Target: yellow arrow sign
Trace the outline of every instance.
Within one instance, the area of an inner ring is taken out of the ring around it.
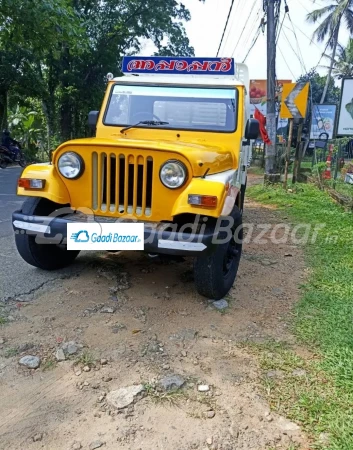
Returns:
[[[283,87],[280,116],[283,119],[302,119],[306,117],[307,108],[309,92],[309,83],[303,82],[293,83],[284,84]]]

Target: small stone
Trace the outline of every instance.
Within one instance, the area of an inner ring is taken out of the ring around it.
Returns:
[[[198,331],[193,329],[184,329],[182,330],[181,330],[177,333],[169,336],[169,339],[173,341],[178,341],[193,340],[197,337]]]
[[[75,373],[76,376],[80,376],[82,373],[82,371],[81,370],[77,370]]]
[[[29,342],[25,342],[17,347],[17,351],[20,353],[28,352],[28,351],[33,349],[35,346],[33,343]]]
[[[106,376],[101,379],[105,382],[109,382],[112,381],[112,377],[110,376]]]
[[[41,362],[40,358],[36,356],[26,355],[19,360],[19,364],[24,366],[30,369],[37,369],[40,365]]]
[[[79,450],[83,447],[82,446],[80,442],[74,442],[71,448],[73,449],[71,450]]]
[[[92,442],[89,446],[89,450],[94,450],[100,448],[104,445],[104,442],[103,442],[99,440]]]
[[[108,364],[108,360],[106,359],[101,359],[100,363],[102,364],[100,365],[107,365]]]
[[[169,370],[170,369],[170,365],[168,364],[164,364],[162,367],[163,370]]]
[[[107,396],[107,401],[113,406],[118,409],[122,409],[128,406],[133,403],[140,394],[142,395],[145,390],[144,385],[134,385],[127,387],[123,388],[113,391],[109,392]]]
[[[83,369],[84,372],[90,372],[90,370],[91,370],[89,366],[84,366]]]
[[[294,371],[293,369],[292,375],[298,377],[303,377],[307,375],[307,372],[303,369],[295,369]]]
[[[116,334],[120,332],[121,331],[126,329],[126,326],[123,324],[117,324],[113,325],[111,329],[114,334]]]
[[[215,417],[215,413],[216,415],[215,411],[211,410],[212,411],[207,411],[206,415],[207,417],[207,418],[211,419]]]
[[[207,438],[206,442],[208,445],[212,445],[213,441],[213,439],[214,438],[211,437]]]
[[[201,392],[208,392],[210,389],[209,385],[198,385],[198,391]]]
[[[278,425],[280,429],[284,432],[299,431],[300,429],[300,427],[296,424],[283,417],[280,417],[277,422]]]
[[[187,357],[187,351],[183,350],[181,352],[181,356],[183,357]]]
[[[330,441],[330,435],[327,433],[321,433],[319,436],[319,442],[324,445],[326,446],[329,445]]]
[[[268,378],[283,378],[284,374],[284,372],[280,370],[272,370],[268,371],[267,374],[266,374]]]
[[[229,306],[227,301],[223,299],[221,300],[215,301],[212,303],[213,307],[214,307],[218,310],[223,310],[227,308]]]
[[[185,379],[178,375],[170,375],[160,379],[158,383],[161,388],[165,391],[170,391],[180,389],[185,383]]]
[[[100,395],[98,398],[98,402],[100,403],[105,399],[105,395]]]
[[[112,307],[108,307],[107,306],[103,307],[100,311],[100,313],[104,313],[113,314],[115,313],[116,309]]]
[[[56,360],[60,362],[61,361],[65,361],[66,359],[64,351],[60,348],[58,349],[57,350],[55,356]]]
[[[0,338],[0,345],[3,345],[5,343],[5,339],[4,338]]]
[[[70,341],[62,344],[62,350],[64,351],[65,355],[72,355],[78,352],[79,348],[79,346],[74,341]]]
[[[42,440],[43,436],[43,434],[42,433],[38,433],[34,435],[32,439],[34,443],[35,442],[38,442]]]
[[[89,382],[85,381],[84,380],[83,386],[87,386],[85,387],[89,386]]]

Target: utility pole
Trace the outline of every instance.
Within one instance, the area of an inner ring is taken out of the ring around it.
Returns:
[[[266,125],[269,138],[272,142],[266,146],[266,155],[265,172],[268,180],[271,181],[272,176],[267,176],[275,173],[276,143],[277,132],[276,119],[276,102],[275,98],[276,92],[276,37],[275,14],[275,5],[278,0],[264,0],[264,9],[267,10],[267,108]]]

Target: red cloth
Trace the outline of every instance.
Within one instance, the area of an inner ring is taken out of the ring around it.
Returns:
[[[271,140],[269,138],[266,128],[266,120],[265,116],[261,113],[261,111],[256,108],[255,107],[255,111],[254,118],[259,121],[260,127],[260,132],[262,139],[263,140],[265,144],[271,144]]]

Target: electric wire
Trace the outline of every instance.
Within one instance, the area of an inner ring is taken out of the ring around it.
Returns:
[[[234,48],[232,53],[230,54],[233,56],[238,46],[244,32],[249,20],[255,6],[257,0],[254,0],[251,7],[250,12],[246,20],[243,28],[239,36],[239,38]]]
[[[280,46],[278,44],[278,48],[286,65],[290,72],[293,77],[293,79],[296,79],[296,77],[293,72],[291,68],[287,62],[287,61],[282,51]]]
[[[253,19],[249,27],[249,30],[247,34],[243,43],[242,44],[242,48],[247,48],[248,45],[251,40],[252,42],[252,39],[254,34],[253,32],[255,28],[255,30],[255,35],[257,31],[257,28],[255,27],[258,20],[260,16],[261,10],[261,8],[259,8],[256,14],[257,15],[254,15]]]
[[[234,2],[234,0],[231,0],[231,4],[229,10],[225,25],[222,35],[220,43],[218,49],[217,53],[217,57],[218,57],[222,44],[223,40],[228,24],[231,13],[233,8]]]
[[[262,22],[259,26],[257,32],[249,49],[245,57],[242,62],[242,63],[246,63],[245,62],[250,53],[254,47],[260,35]]]
[[[297,58],[300,64],[302,69],[304,72],[305,73],[307,72],[304,64],[300,56],[295,49],[287,36],[284,30],[283,31],[283,35],[285,38],[290,47],[294,54]]]
[[[300,47],[298,38],[290,15],[289,10],[288,11],[288,17],[292,27],[296,42],[297,46],[298,53],[300,54],[302,62],[304,67],[306,73],[307,71],[305,64],[305,63],[302,52]]]
[[[228,30],[227,34],[223,47],[224,51],[226,49],[229,38],[232,33],[233,28],[235,20],[238,14],[239,8],[242,2],[239,0],[236,4],[232,11],[232,20],[229,26],[228,25]]]

